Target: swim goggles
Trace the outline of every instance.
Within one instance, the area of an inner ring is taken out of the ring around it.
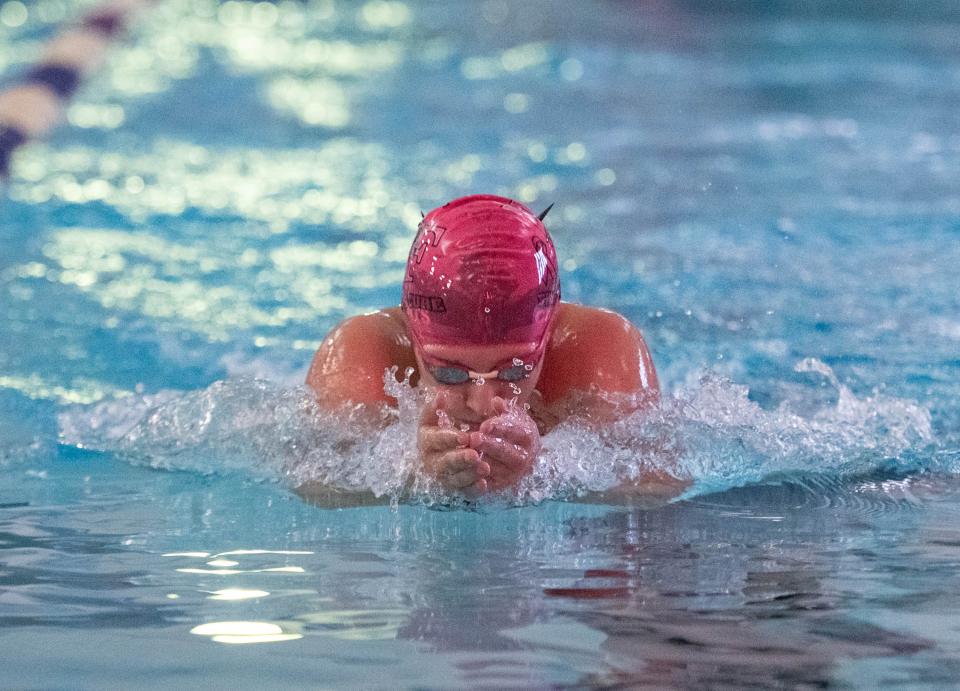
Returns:
[[[447,385],[457,385],[472,381],[479,384],[486,380],[495,379],[502,381],[514,383],[522,380],[528,377],[533,366],[529,364],[519,360],[519,364],[515,364],[496,370],[484,373],[475,372],[459,366],[445,365],[432,367],[428,365],[429,372],[437,382]]]
[[[461,366],[450,364],[444,361],[434,359],[421,350],[421,356],[428,371],[438,383],[446,385],[460,385],[471,381],[477,384],[481,384],[485,381],[494,379],[510,383],[515,383],[527,378],[535,368],[538,360],[543,354],[543,349],[539,348],[526,360],[514,357],[509,365],[488,372],[480,373]]]
[[[438,383],[446,385],[458,385],[470,382],[481,384],[488,380],[495,379],[510,383],[515,383],[528,378],[545,352],[546,343],[542,342],[524,359],[516,357],[512,358],[511,364],[488,372],[480,373],[461,366],[450,364],[446,361],[433,358],[425,352],[415,333],[411,333],[412,341],[419,351],[426,368]]]

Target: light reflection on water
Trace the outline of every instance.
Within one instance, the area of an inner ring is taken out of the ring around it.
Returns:
[[[271,594],[267,591],[238,588],[228,588],[214,591],[209,595],[209,599],[218,600],[232,601],[262,598]]]
[[[194,617],[203,616],[205,601],[237,603],[241,606],[251,600],[258,609],[266,598],[282,598],[287,608],[298,604],[323,605],[324,609],[287,614],[287,619],[266,621],[234,620],[215,620],[191,627],[190,634],[208,637],[214,642],[229,644],[273,643],[298,640],[305,635],[331,637],[348,641],[394,640],[408,617],[409,611],[401,608],[391,609],[368,607],[361,609],[337,609],[334,597],[321,597],[317,591],[284,587],[283,581],[275,581],[274,574],[309,574],[303,566],[284,566],[260,567],[265,556],[300,557],[315,555],[314,551],[298,550],[232,550],[214,555],[202,551],[165,553],[162,557],[205,559],[227,555],[254,559],[258,567],[242,569],[219,569],[177,568],[176,573],[200,576],[241,577],[246,585],[250,585],[249,575],[256,574],[258,584],[270,582],[272,591],[241,587],[230,587],[208,592],[198,588],[193,592],[208,594],[204,600],[191,599],[197,611]],[[187,595],[182,587],[179,592],[166,594],[168,599],[183,600]],[[217,566],[228,560],[214,559],[206,564]],[[266,580],[261,579],[261,574],[269,574]],[[242,609],[241,615],[251,610]]]
[[[59,516],[35,501],[43,488],[34,488],[26,509],[0,509],[0,551],[4,556],[0,620],[7,631],[26,626],[56,631],[95,626],[124,635],[128,650],[149,639],[153,665],[174,664],[180,637],[225,644],[281,643],[297,647],[301,669],[319,671],[352,659],[388,654],[387,643],[414,656],[416,673],[430,677],[431,669],[467,685],[495,678],[521,685],[551,680],[595,684],[761,684],[773,674],[786,683],[813,685],[833,677],[838,660],[921,657],[914,665],[936,665],[960,651],[960,642],[941,632],[933,649],[930,637],[951,619],[956,593],[937,587],[957,564],[955,484],[928,479],[753,488],[647,511],[561,503],[482,515],[411,508],[320,511],[291,499],[278,510],[264,501],[263,487],[230,480],[184,483],[183,477],[141,471],[142,487],[122,523],[115,507],[108,525],[102,520],[115,478],[109,462],[101,461],[90,481],[92,495]],[[180,566],[226,558],[244,565],[230,574]],[[196,544],[241,541],[249,545],[286,543],[274,549],[195,549]],[[49,481],[67,489],[74,469],[63,466]],[[401,666],[395,671],[410,683],[419,677]],[[158,540],[178,548],[151,554]],[[122,540],[104,530],[128,529]],[[281,566],[299,567],[288,571],[264,571]],[[226,534],[222,525],[240,525]]]
[[[279,624],[264,622],[236,621],[221,621],[200,625],[193,628],[189,633],[200,636],[209,636],[213,642],[228,644],[240,644],[269,643],[296,640],[303,636],[298,633],[287,633]]]
[[[953,128],[958,99],[954,22],[937,2],[872,11],[817,3],[777,10],[736,2],[722,15],[687,2],[229,2],[171,0],[158,4],[69,108],[67,129],[19,154],[7,202],[0,202],[0,437],[0,622],[3,677],[49,688],[108,686],[118,680],[197,681],[280,679],[289,687],[339,687],[566,686],[680,687],[953,685],[960,675],[958,491],[956,224],[960,143]],[[274,425],[277,399],[217,381],[238,373],[297,383],[317,339],[342,316],[397,301],[400,270],[420,209],[480,189],[512,195],[541,208],[556,200],[550,220],[563,260],[565,296],[622,310],[646,331],[665,385],[675,393],[709,367],[732,380],[701,391],[719,393],[703,422],[705,468],[721,454],[742,479],[744,439],[768,462],[799,427],[808,432],[810,468],[861,461],[860,474],[794,476],[650,510],[553,503],[477,514],[410,507],[321,511],[271,484],[260,446],[237,425]],[[133,409],[173,389],[214,416],[214,445],[158,434],[112,454],[56,446],[63,405],[112,399],[99,421],[130,432]],[[72,11],[61,2],[11,3],[0,28],[0,66],[6,73],[39,54],[38,36]],[[896,445],[868,454],[906,418],[917,420],[924,444]],[[814,357],[833,381],[791,369]],[[164,458],[163,470],[143,466],[133,450]],[[853,440],[832,448],[824,421]]]
[[[230,559],[221,558],[229,555],[242,556],[281,555],[279,556],[307,555],[314,554],[310,551],[282,551],[260,550],[234,550],[213,555],[203,552],[182,552],[163,554],[164,557],[181,557],[207,559],[211,556],[215,557],[205,563],[211,568],[183,567],[175,569],[180,573],[203,575],[232,576],[244,574],[279,573],[301,574],[305,572],[304,567],[297,565],[263,566],[259,564],[253,568],[234,569],[229,567],[239,566],[241,562]]]

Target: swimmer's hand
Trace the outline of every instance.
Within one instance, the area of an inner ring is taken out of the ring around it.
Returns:
[[[491,472],[491,465],[480,458],[480,451],[469,447],[470,434],[457,430],[446,411],[447,401],[445,391],[439,391],[433,402],[426,406],[421,416],[418,432],[418,445],[424,470],[431,476],[440,482],[445,489],[455,491],[463,491],[468,494],[480,494],[488,490],[487,479]]]
[[[525,409],[516,405],[512,405],[499,396],[492,400],[495,415],[482,422],[478,431],[468,433],[470,449],[475,450],[481,459],[489,465],[489,476],[485,478],[487,487],[492,490],[498,490],[513,486],[524,476],[530,472],[541,448],[541,440],[537,425]]]

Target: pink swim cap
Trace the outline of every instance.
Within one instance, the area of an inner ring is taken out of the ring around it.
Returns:
[[[402,306],[414,338],[419,344],[464,345],[485,345],[503,343],[537,343],[542,346],[552,317],[560,301],[560,285],[555,247],[541,219],[524,205],[506,198],[492,195],[472,195],[454,200],[430,212],[420,224],[409,254],[403,287]]]

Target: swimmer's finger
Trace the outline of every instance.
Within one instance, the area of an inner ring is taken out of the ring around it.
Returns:
[[[489,468],[487,464],[481,461],[479,454],[476,450],[469,448],[465,448],[447,452],[440,457],[440,465],[443,472],[452,475],[466,470],[479,468],[480,464]]]
[[[444,451],[462,445],[463,434],[454,429],[443,429],[436,427],[421,427],[418,433],[418,439],[421,452],[427,452]]]
[[[528,453],[521,447],[505,439],[479,433],[472,433],[470,441],[472,449],[489,456],[494,460],[509,467],[515,467],[525,465],[529,457]]]
[[[477,477],[475,470],[467,470],[447,477],[443,483],[447,489],[458,490],[464,490],[482,479]]]
[[[472,449],[462,449],[444,455],[442,462],[443,471],[441,480],[446,487],[453,489],[462,489],[471,485],[490,474],[490,466],[486,462],[481,461],[477,452]]]
[[[427,473],[445,483],[446,479],[453,474],[475,466],[479,460],[479,453],[472,449],[465,449],[447,450],[440,452],[422,453],[423,466]]]
[[[490,486],[488,478],[482,478],[467,486],[460,488],[459,491],[466,497],[470,499],[477,498],[481,496],[487,492]]]
[[[446,410],[448,403],[448,395],[446,391],[438,389],[433,400],[429,401],[421,413],[421,424],[437,424],[443,421],[440,413]]]
[[[506,400],[501,397],[497,396],[492,399],[492,407],[496,415],[502,415],[506,413],[510,410],[511,406]]]
[[[502,416],[485,420],[480,427],[481,432],[490,436],[501,438],[524,447],[529,446],[539,434],[534,425],[519,424],[515,418]]]

